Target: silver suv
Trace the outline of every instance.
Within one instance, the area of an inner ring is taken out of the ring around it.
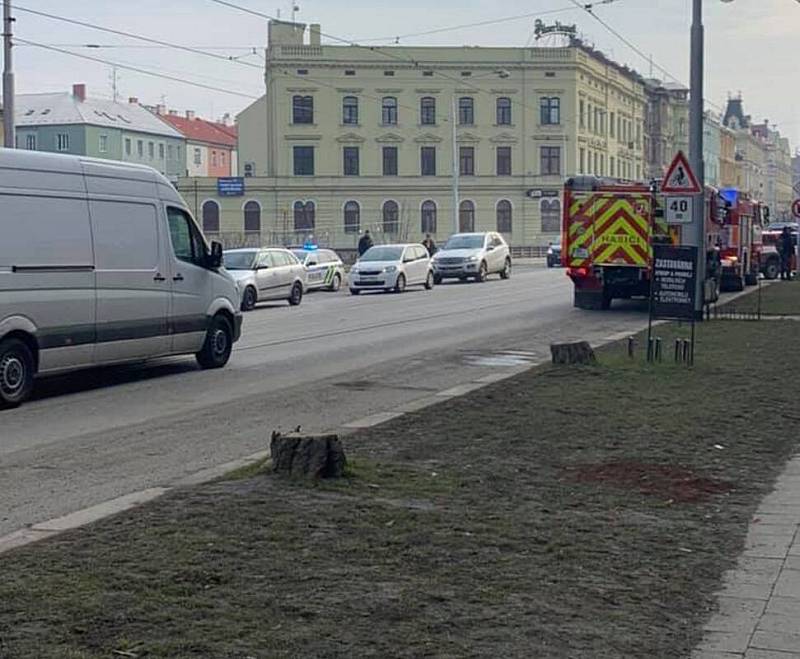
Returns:
[[[498,273],[502,279],[508,279],[511,275],[511,259],[509,246],[500,234],[493,232],[484,233],[462,233],[451,236],[443,247],[435,253],[432,261],[435,275],[435,283],[440,283],[443,279],[456,278],[463,281],[471,278],[479,282],[485,281],[489,274]]]

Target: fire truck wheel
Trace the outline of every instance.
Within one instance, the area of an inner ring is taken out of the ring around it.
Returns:
[[[764,275],[767,280],[773,280],[777,279],[780,273],[780,262],[776,259],[770,259],[767,263],[764,270]]]
[[[758,281],[758,274],[752,273],[745,275],[745,282],[746,286],[753,286],[757,285]]]
[[[732,282],[731,290],[735,292],[740,292],[744,290],[745,286],[745,280],[743,276],[739,277],[736,277]]]

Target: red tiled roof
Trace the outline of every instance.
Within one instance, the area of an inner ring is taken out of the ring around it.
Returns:
[[[188,140],[224,146],[235,149],[237,145],[236,131],[227,126],[199,118],[189,119],[185,117],[176,115],[157,115],[167,123],[184,135]]]

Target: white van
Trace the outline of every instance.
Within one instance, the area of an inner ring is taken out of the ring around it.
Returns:
[[[31,394],[34,377],[87,367],[145,360],[166,355],[193,354],[204,368],[224,367],[242,330],[238,288],[222,265],[222,246],[215,242],[209,247],[182,200],[168,180],[151,168],[124,163],[0,148],[0,408],[18,405]]]

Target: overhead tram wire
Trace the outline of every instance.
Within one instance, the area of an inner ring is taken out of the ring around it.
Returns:
[[[651,56],[647,54],[594,12],[591,7],[587,8],[577,0],[570,0],[576,7],[585,11],[605,28],[609,32],[641,57],[647,62],[651,64],[668,78],[677,83],[683,85],[687,84],[685,82],[657,63],[653,61]],[[704,97],[705,103],[718,110],[722,111],[723,109],[720,105]]]
[[[252,100],[257,100],[259,97],[232,90],[192,81],[174,76],[160,73],[137,67],[79,53],[20,38],[14,38],[17,42],[51,51],[110,66],[114,66],[120,69],[127,70],[141,74],[164,79],[193,86],[211,91],[219,92]]]

